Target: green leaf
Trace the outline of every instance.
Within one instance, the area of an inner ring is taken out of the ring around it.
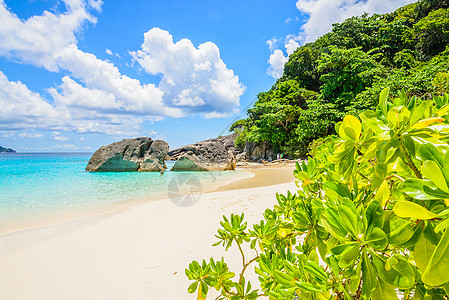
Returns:
[[[415,199],[422,200],[448,199],[449,199],[449,194],[444,192],[436,187],[432,182],[428,180],[423,180],[415,178],[411,179],[408,179],[404,181],[403,188],[405,193],[409,196]]]
[[[275,271],[274,269],[274,275],[276,280],[283,285],[287,285],[288,286],[292,284],[293,282],[293,277],[281,271],[276,269]]]
[[[393,286],[388,284],[384,281],[378,277],[377,282],[378,282],[377,286],[374,290],[371,299],[374,300],[391,300],[398,299],[396,292]]]
[[[313,284],[306,282],[296,282],[295,285],[300,289],[304,291],[313,293],[322,292],[322,290],[317,287],[316,288]]]
[[[388,235],[389,244],[397,245],[402,244],[409,240],[413,236],[414,232],[411,221],[406,220],[401,218],[393,214],[388,220],[389,231]],[[388,231],[384,230],[384,231],[388,232]]]
[[[385,117],[386,115],[387,117],[388,110],[387,106],[387,102],[389,94],[389,88],[384,88],[381,92],[379,98],[379,106],[381,110]]]
[[[197,281],[193,282],[193,283],[189,285],[188,289],[188,293],[194,293],[196,290],[198,286],[199,282],[200,281]]]
[[[354,237],[357,236],[357,216],[349,207],[342,205],[338,207],[338,211],[343,224],[344,225],[346,230],[352,233]]]
[[[361,133],[361,124],[359,120],[355,117],[351,115],[346,115],[343,120],[343,122],[339,129],[340,131],[343,129],[347,137],[351,138],[350,139],[358,141]]]
[[[373,290],[376,286],[376,273],[374,268],[366,253],[366,251],[363,251],[362,260],[362,275],[363,279],[362,284],[362,292],[361,292],[365,299],[370,299],[370,296]]]
[[[434,245],[429,241],[425,238],[424,234],[421,234],[416,244],[415,243],[414,253],[413,251],[414,255],[415,262],[417,266],[422,272],[425,270],[436,247],[435,245]]]
[[[384,181],[385,177],[387,173],[387,164],[383,164],[379,163],[375,165],[372,183],[372,187],[373,189],[377,189]]]
[[[413,125],[421,119],[426,113],[431,105],[433,104],[432,101],[423,101],[420,105],[414,108],[410,118],[410,124]]]
[[[438,224],[435,228],[435,232],[437,233],[449,227],[449,218],[444,220],[439,223]]]
[[[384,211],[382,205],[376,200],[372,200],[374,201],[371,201],[366,210],[365,214],[368,226],[368,228],[375,227],[382,227],[384,222]]]
[[[423,175],[429,179],[441,190],[447,193],[449,193],[449,189],[447,185],[446,180],[442,171],[436,162],[428,160],[429,161],[425,161],[422,167],[422,171]]]
[[[341,253],[339,262],[338,263],[339,267],[343,269],[353,265],[359,254],[360,250],[360,244],[356,244],[348,246],[342,253]]]
[[[374,199],[379,201],[380,202],[382,206],[384,206],[389,198],[390,194],[390,189],[389,189],[387,181],[384,180],[377,191],[375,196]]]
[[[330,208],[325,211],[324,215],[326,218],[326,222],[322,222],[324,227],[329,226],[331,230],[330,231],[335,233],[334,237],[341,238],[345,238],[347,234],[347,230],[346,230],[340,217],[337,210],[334,208]]]
[[[388,112],[387,117],[389,125],[391,129],[400,129],[406,124],[409,119],[410,115],[410,111],[404,106],[398,106],[391,108]]]
[[[428,160],[436,162],[442,169],[444,166],[444,158],[442,153],[431,143],[425,143],[421,145],[420,145],[418,149],[418,155],[421,161],[423,161],[423,162]]]
[[[396,254],[392,256],[386,261],[385,258],[375,254],[373,257],[373,262],[377,272],[378,276],[387,283],[395,287],[402,289],[409,289],[414,285],[415,281],[415,274],[411,266],[403,256]]]
[[[429,261],[425,270],[422,275],[422,281],[426,284],[430,286],[437,286],[442,285],[449,282],[449,230],[446,230],[443,236],[437,246]]]
[[[393,208],[393,212],[398,216],[402,218],[412,218],[424,220],[432,219],[436,217],[438,217],[438,215],[431,212],[422,206],[416,203],[409,201],[398,201]]]
[[[378,227],[374,227],[367,237],[366,242],[371,247],[376,250],[381,250],[385,249],[388,243],[388,239],[386,234],[385,233],[382,229]]]

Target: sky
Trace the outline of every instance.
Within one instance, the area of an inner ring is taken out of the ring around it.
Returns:
[[[101,146],[126,138],[146,136],[167,141],[171,149],[187,144],[225,134],[234,121],[246,117],[246,111],[255,101],[258,93],[268,90],[282,74],[283,66],[296,48],[330,31],[333,24],[355,15],[389,12],[413,1],[407,0],[285,0],[279,1],[257,0],[201,0],[191,1],[169,0],[0,0],[0,113],[0,145],[21,152],[92,152]]]

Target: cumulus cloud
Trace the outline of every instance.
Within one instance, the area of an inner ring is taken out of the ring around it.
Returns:
[[[67,8],[67,12],[60,14],[54,14],[48,11],[44,11],[42,15],[33,16],[23,21],[16,15],[9,11],[4,0],[0,0],[0,35],[0,55],[20,62],[27,63],[44,68],[50,71],[58,71],[59,67],[54,55],[56,51],[63,49],[68,45],[77,42],[76,33],[80,32],[84,23],[96,23],[96,18],[88,12],[89,8],[99,9],[102,1],[63,0]]]
[[[270,55],[269,62],[269,67],[267,71],[268,75],[276,79],[280,77],[281,76],[283,72],[284,64],[288,61],[288,57],[284,56],[284,54],[281,50],[277,49]]]
[[[79,133],[90,132],[104,133],[118,135],[133,135],[138,133],[142,120],[132,115],[119,115],[107,113],[101,113],[81,107],[71,107],[62,102],[56,101],[51,104],[43,97],[38,93],[29,90],[27,86],[19,81],[9,81],[5,74],[0,71],[0,131],[14,131],[28,129],[32,128],[37,129],[44,129],[79,132]],[[25,133],[22,137],[32,137]]]
[[[269,59],[269,67],[267,71],[268,75],[276,79],[282,76],[285,63],[289,60],[288,59],[289,55],[293,53],[299,46],[299,43],[293,39],[289,39],[285,46],[286,51],[287,55],[285,56],[283,51],[279,49],[274,50]]]
[[[48,90],[57,103],[62,103],[69,107],[80,107],[104,113],[115,113],[145,115],[164,116],[179,117],[183,113],[178,109],[163,104],[162,97],[164,92],[153,84],[142,84],[139,80],[131,78],[120,73],[119,69],[111,63],[97,58],[95,55],[81,51],[74,43],[58,53],[58,61],[60,66],[67,71],[71,72],[71,76],[81,81],[82,85],[68,76],[64,76],[62,84],[57,89],[53,88]]]
[[[290,55],[300,46],[298,42],[293,39],[289,39],[288,41],[289,42],[285,44],[286,51],[288,55]]]
[[[39,94],[29,90],[27,86],[19,81],[15,82],[9,81],[5,74],[0,71],[0,130],[15,130],[27,128],[34,128],[43,123],[47,126],[56,126],[60,123],[59,120],[60,115],[56,109],[42,98]]]
[[[158,28],[154,28],[145,33],[141,50],[130,52],[146,73],[155,75],[160,74],[162,78],[158,87],[163,93],[163,103],[169,107],[176,107],[186,114],[191,113],[215,114],[223,116],[235,113],[238,106],[240,97],[244,91],[244,87],[239,81],[238,76],[234,74],[233,70],[229,69],[220,57],[219,48],[213,42],[207,42],[195,47],[189,39],[183,39],[175,43],[169,32]]]
[[[84,132],[101,132],[111,134],[132,135],[139,131],[143,120],[156,120],[166,117],[180,117],[190,114],[199,113],[207,117],[211,116],[220,117],[229,115],[236,112],[244,88],[232,70],[227,68],[220,56],[218,46],[208,41],[197,48],[187,39],[174,43],[172,37],[169,33],[158,28],[154,28],[145,34],[142,49],[132,53],[133,57],[148,74],[162,74],[162,80],[157,84],[145,83],[122,74],[113,63],[98,58],[93,54],[85,52],[78,48],[76,35],[86,28],[86,24],[93,24],[97,21],[92,12],[101,10],[102,0],[63,0],[67,8],[66,12],[58,14],[46,11],[41,15],[23,20],[9,10],[3,0],[0,0],[0,19],[3,25],[0,29],[0,55],[16,62],[31,64],[53,72],[65,72],[61,84],[47,89],[51,98],[45,99],[41,95],[30,90],[22,82],[10,82],[1,71],[0,76],[0,130],[19,130],[25,128],[43,128],[53,130]],[[114,55],[111,50],[105,49],[107,54]]]
[[[415,0],[395,0],[389,1],[367,0],[362,1],[358,0],[298,0],[296,4],[299,11],[308,15],[309,17],[307,21],[301,28],[306,42],[314,41],[318,37],[330,31],[333,23],[339,23],[350,17],[362,15],[364,12],[371,14],[376,13],[381,14],[390,12],[402,6],[415,2]]]

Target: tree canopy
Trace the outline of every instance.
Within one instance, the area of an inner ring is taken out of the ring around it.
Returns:
[[[364,15],[350,18],[339,24],[334,25],[332,31],[312,42],[299,47],[290,57],[284,68],[283,75],[276,82],[269,91],[260,93],[253,108],[249,109],[247,119],[238,121],[230,128],[240,135],[236,145],[241,146],[247,141],[267,141],[292,158],[305,156],[308,146],[313,140],[335,133],[333,126],[347,114],[357,114],[367,109],[374,109],[378,103],[377,96],[381,90],[389,86],[393,94],[404,89],[410,94],[426,98],[433,94],[440,94],[448,90],[449,74],[449,0],[424,0],[403,7],[393,12],[382,15]]]

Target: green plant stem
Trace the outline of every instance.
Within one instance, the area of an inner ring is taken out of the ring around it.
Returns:
[[[404,153],[405,159],[406,159],[405,164],[415,173],[416,177],[422,179],[422,175],[421,173],[413,162],[408,152],[401,141],[401,148]]]
[[[356,172],[363,178],[369,182],[371,182],[371,180],[365,176],[365,175],[358,171]]]
[[[242,257],[242,265],[243,267],[239,277],[239,283],[241,284],[243,280],[244,276],[244,274],[248,266],[253,262],[261,256],[258,255],[249,261],[247,263],[245,257],[243,250],[238,242],[237,244]]]

